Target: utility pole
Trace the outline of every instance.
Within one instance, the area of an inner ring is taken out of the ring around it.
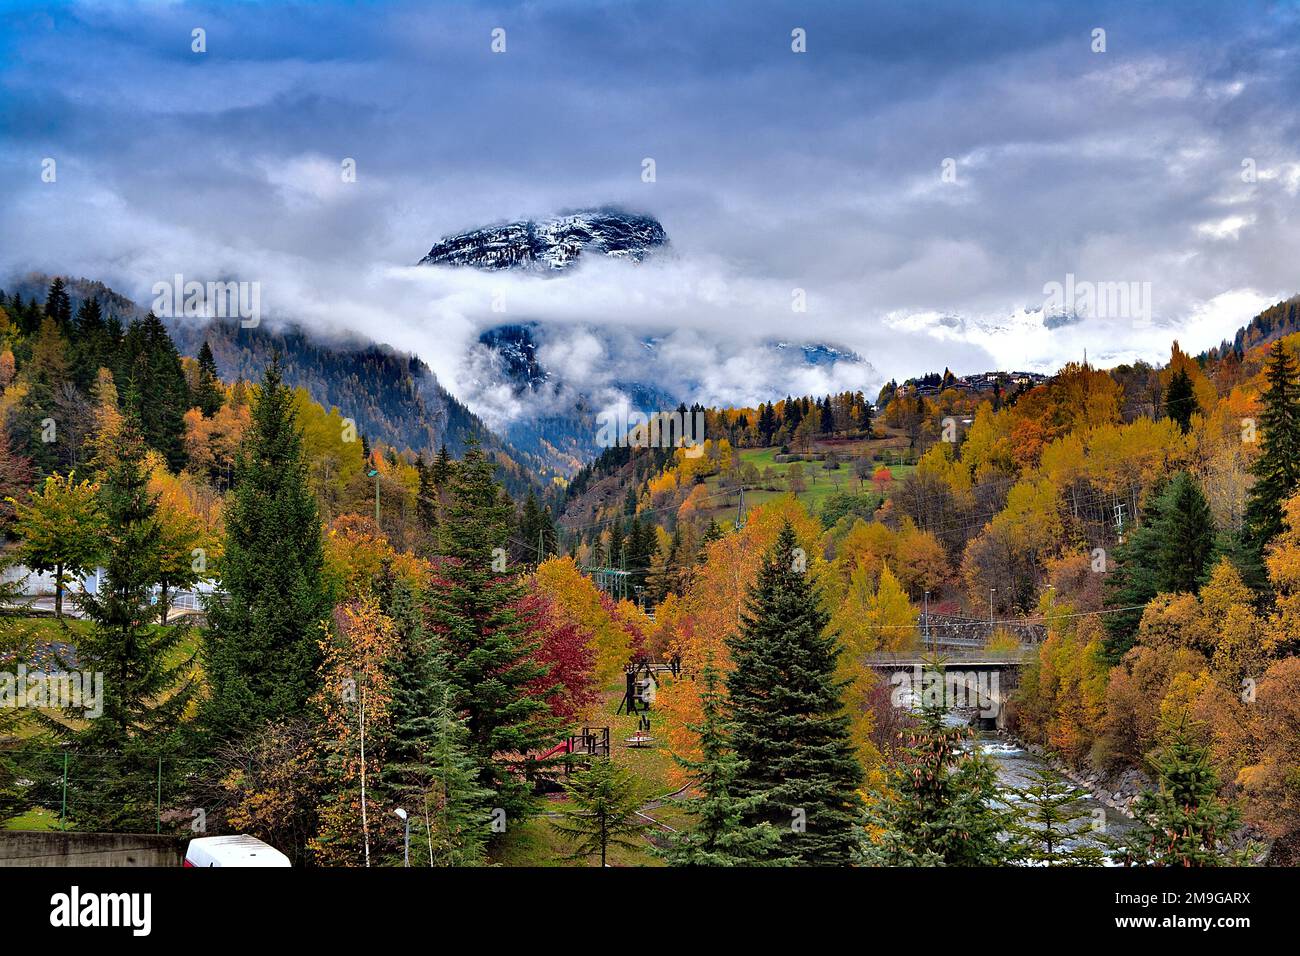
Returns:
[[[928,610],[928,605],[929,591],[924,591],[924,609],[923,613],[924,631],[924,643],[929,644],[931,640],[930,633],[930,626]]]

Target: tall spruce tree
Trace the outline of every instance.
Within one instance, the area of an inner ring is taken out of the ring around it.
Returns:
[[[446,665],[432,650],[419,604],[409,585],[394,576],[388,567],[376,587],[383,611],[392,619],[399,641],[396,652],[385,665],[391,675],[388,711],[391,726],[380,785],[412,818],[411,865],[471,866],[483,863],[489,828],[491,792],[479,783],[479,765],[469,751],[469,731],[462,717],[455,710],[452,688],[440,678]]]
[[[161,526],[158,518],[156,498],[149,492],[143,445],[135,421],[127,418],[117,457],[102,486],[104,582],[95,594],[84,593],[79,601],[93,627],[79,642],[78,657],[92,670],[104,672],[104,715],[91,723],[81,736],[83,742],[120,750],[134,736],[164,736],[174,731],[194,689],[185,676],[192,664],[192,656],[168,663],[168,659],[186,634],[184,626],[158,627],[150,596],[161,575]]]
[[[89,393],[95,382],[99,367],[112,367],[107,327],[104,321],[101,306],[96,298],[92,297],[83,301],[77,312],[74,334],[72,338],[71,365],[73,381],[83,393]]]
[[[69,734],[76,744],[92,753],[95,781],[89,788],[84,782],[72,784],[68,799],[79,826],[95,829],[137,829],[155,824],[157,788],[174,785],[178,765],[164,759],[174,752],[181,719],[198,686],[190,677],[194,655],[176,655],[186,635],[185,627],[160,627],[150,602],[151,590],[160,577],[160,528],[155,497],[150,494],[138,426],[128,418],[117,457],[101,488],[105,521],[102,546],[105,574],[97,593],[82,595],[81,604],[92,626],[78,641],[78,669],[103,674],[102,715]]]
[[[197,379],[193,397],[194,407],[198,408],[205,417],[210,417],[219,411],[224,401],[224,397],[214,356],[209,343],[205,340],[199,351]]]
[[[448,485],[455,468],[455,462],[451,457],[445,442],[443,442],[430,468],[430,475],[435,487],[442,488]]]
[[[1184,435],[1190,430],[1192,414],[1198,410],[1192,379],[1185,368],[1179,368],[1171,377],[1164,396],[1164,404],[1166,413],[1179,427]]]
[[[743,817],[756,808],[761,796],[740,800],[733,793],[736,777],[748,767],[732,750],[729,739],[732,729],[723,715],[725,702],[717,669],[711,661],[699,672],[702,721],[687,728],[700,736],[701,760],[693,761],[674,754],[674,760],[688,773],[699,796],[686,801],[682,808],[694,816],[694,825],[680,834],[660,855],[671,866],[716,866],[777,865],[788,861],[780,855],[780,832],[769,822],[748,826]]]
[[[125,410],[133,411],[137,415],[147,444],[162,453],[173,470],[179,470],[186,462],[184,443],[184,413],[192,406],[189,391],[179,354],[161,321],[151,311],[145,318],[131,323],[124,338],[119,357],[122,368],[114,374],[119,384]]]
[[[1282,505],[1300,486],[1300,383],[1297,379],[1297,363],[1290,350],[1279,340],[1271,346],[1265,368],[1266,387],[1262,397],[1263,409],[1259,425],[1261,452],[1250,469],[1255,480],[1248,494],[1245,516],[1245,529],[1256,552],[1262,553],[1267,545],[1283,528]]]
[[[1106,633],[1103,645],[1104,656],[1110,664],[1117,664],[1135,643],[1144,608],[1159,591],[1159,567],[1162,548],[1161,521],[1167,483],[1161,480],[1149,489],[1141,523],[1130,531],[1126,539],[1115,551],[1116,567],[1105,575],[1104,582],[1109,605],[1116,610],[1102,617]]]
[[[72,320],[71,301],[62,277],[55,277],[48,290],[43,314],[52,319],[63,331],[69,330]]]
[[[542,518],[542,511],[531,488],[521,510],[516,548],[521,560],[527,563],[541,563],[547,555],[545,536],[545,529]]]
[[[441,547],[447,559],[439,568],[429,592],[428,619],[447,669],[444,678],[453,688],[456,709],[467,718],[471,751],[479,766],[481,784],[494,792],[497,806],[506,810],[509,819],[517,820],[532,808],[526,783],[499,760],[503,754],[521,755],[541,747],[555,733],[545,696],[537,693],[537,685],[548,672],[534,657],[540,645],[517,609],[524,589],[517,572],[505,567],[504,559],[514,527],[514,507],[494,478],[494,467],[473,439],[465,455],[452,474],[450,499],[440,530]]]
[[[471,753],[468,728],[465,720],[453,706],[454,695],[449,685],[441,684],[435,694],[436,704],[430,714],[432,722],[432,738],[422,766],[427,776],[421,809],[425,817],[429,859],[434,866],[475,866],[484,863],[490,830],[492,791],[480,784],[479,766]]]
[[[1215,532],[1212,514],[1203,493],[1194,478],[1186,472],[1178,472],[1171,480],[1163,495],[1159,518],[1155,530],[1159,543],[1156,584],[1159,591],[1170,593],[1197,593],[1207,574],[1215,553]]]
[[[211,602],[204,649],[211,692],[204,714],[204,725],[219,736],[237,736],[267,721],[300,712],[314,690],[321,654],[318,643],[321,623],[330,617],[331,602],[322,579],[324,560],[318,507],[307,482],[307,468],[291,390],[283,383],[277,359],[267,369],[252,407],[252,423],[235,463],[235,486],[226,514],[225,552],[221,568],[222,598]]]
[[[857,789],[862,779],[842,702],[843,683],[834,678],[841,647],[834,635],[825,633],[829,620],[816,587],[795,553],[797,541],[793,528],[787,520],[749,591],[739,633],[729,639],[734,666],[727,679],[736,754],[745,764],[735,779],[735,796],[748,802],[744,820],[749,826],[769,822],[781,832],[780,853],[801,865],[843,865],[850,861],[855,843],[854,828],[861,811]]]

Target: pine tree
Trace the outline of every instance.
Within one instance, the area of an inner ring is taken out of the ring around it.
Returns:
[[[424,840],[432,866],[475,866],[484,863],[489,830],[490,802],[493,792],[480,784],[478,764],[469,752],[469,732],[465,721],[452,706],[453,695],[450,687],[445,684],[432,713],[432,740],[426,759],[428,779],[421,809],[428,824]]]
[[[1162,548],[1161,525],[1162,508],[1167,484],[1161,481],[1150,489],[1142,523],[1128,533],[1128,537],[1115,551],[1116,567],[1104,576],[1104,585],[1108,594],[1108,604],[1117,610],[1101,618],[1107,634],[1103,644],[1106,661],[1116,665],[1135,643],[1144,608],[1159,592],[1159,567]]]
[[[442,488],[448,486],[456,464],[452,459],[444,442],[440,447],[439,451],[431,466],[431,478],[435,487]]]
[[[104,582],[95,594],[83,593],[80,604],[93,625],[78,645],[78,655],[88,669],[104,672],[104,714],[79,735],[81,742],[120,751],[134,735],[162,737],[174,731],[196,687],[187,677],[194,657],[168,663],[168,658],[186,634],[183,627],[162,628],[154,624],[156,614],[151,605],[151,591],[160,578],[160,528],[155,497],[150,493],[138,426],[128,419],[116,463],[109,471],[102,489]]]
[[[885,788],[874,795],[860,850],[860,861],[872,865],[899,866],[984,866],[1004,864],[1014,853],[1014,846],[1001,840],[999,835],[1011,825],[1011,813],[1001,807],[996,771],[985,755],[965,751],[961,745],[970,730],[946,725],[943,695],[929,693],[930,686],[943,687],[942,669],[931,669],[924,677],[933,683],[920,691],[922,706],[915,725],[904,733],[905,745],[896,764],[890,768]]]
[[[210,417],[220,410],[224,401],[224,395],[214,357],[209,343],[205,340],[199,352],[197,382],[193,398],[194,404],[205,417]]]
[[[1255,480],[1249,492],[1245,514],[1245,527],[1256,550],[1262,553],[1265,547],[1283,528],[1282,503],[1300,487],[1300,383],[1297,379],[1296,360],[1280,339],[1271,346],[1265,368],[1266,388],[1261,400],[1264,406],[1260,421],[1261,453],[1250,468]]]
[[[112,358],[109,354],[108,332],[98,300],[92,297],[83,301],[77,312],[75,331],[72,340],[71,361],[73,382],[84,392],[89,392],[94,384],[97,372],[101,366],[111,366]]]
[[[694,827],[681,833],[661,855],[670,866],[720,866],[771,865],[788,862],[780,856],[780,832],[768,822],[747,826],[743,817],[756,809],[759,798],[737,799],[733,792],[734,781],[747,766],[731,749],[728,737],[732,730],[723,718],[724,701],[717,670],[710,661],[699,673],[702,720],[698,725],[688,725],[688,729],[700,736],[701,760],[693,761],[674,754],[674,760],[687,772],[700,795],[684,803],[682,808],[694,816]]]
[[[640,845],[639,837],[645,823],[636,815],[643,801],[637,777],[631,771],[607,758],[596,758],[588,769],[573,774],[564,787],[569,801],[560,811],[560,818],[551,823],[574,850],[565,859],[584,860],[599,854],[602,868],[607,865],[607,853],[610,848],[632,849]]]
[[[495,792],[496,805],[505,809],[511,820],[524,816],[531,808],[527,785],[496,758],[503,754],[523,754],[539,748],[552,735],[545,699],[534,690],[547,671],[533,659],[540,642],[529,631],[517,608],[524,589],[516,573],[502,566],[514,522],[514,507],[493,477],[493,467],[474,440],[452,475],[450,501],[440,529],[441,545],[447,560],[440,565],[429,594],[429,621],[446,667],[445,679],[453,688],[456,709],[467,717],[471,752],[480,767],[480,783]]]
[[[277,360],[266,371],[252,409],[252,423],[235,464],[235,488],[226,512],[226,542],[220,577],[224,594],[208,607],[209,627],[205,635],[205,653],[211,694],[205,709],[205,726],[220,736],[240,734],[272,719],[300,712],[313,691],[320,662],[319,625],[329,618],[331,603],[322,581],[324,560],[318,509],[307,482],[307,469],[291,391],[282,381]]]
[[[435,550],[440,500],[438,489],[434,483],[430,466],[426,463],[422,454],[418,454],[415,463],[417,482],[416,505],[416,520],[421,535],[419,549],[421,554],[430,554]]]
[[[62,331],[70,328],[72,320],[71,302],[62,278],[56,276],[53,280],[48,291],[44,309],[44,314],[55,322]]]
[[[726,681],[735,729],[733,740],[736,754],[746,765],[736,778],[736,794],[741,800],[755,799],[744,819],[749,826],[769,821],[781,832],[780,852],[802,865],[841,865],[849,862],[854,844],[854,826],[861,809],[857,791],[862,775],[849,734],[849,719],[843,712],[843,684],[834,679],[840,648],[834,636],[825,633],[829,617],[822,608],[816,587],[795,557],[796,535],[787,520],[749,591],[739,633],[729,639],[734,666]]]
[[[1045,766],[1033,770],[1033,782],[1014,791],[1018,812],[1009,830],[1016,843],[1018,860],[1032,865],[1055,866],[1102,866],[1107,858],[1094,833],[1092,813],[1082,802],[1076,789],[1059,778],[1055,772]]]
[[[1212,514],[1204,496],[1194,478],[1186,472],[1179,472],[1171,480],[1163,495],[1159,520],[1155,529],[1159,544],[1156,584],[1159,591],[1170,593],[1197,593],[1209,570],[1215,553],[1215,534]]]
[[[542,513],[532,489],[530,488],[520,515],[517,548],[522,560],[528,563],[539,563],[545,559],[544,546],[544,529],[542,519]]]
[[[606,551],[606,565],[613,568],[621,568],[626,559],[625,550],[626,536],[621,517],[617,517],[610,527],[609,532],[609,538]]]
[[[400,644],[387,665],[390,675],[388,711],[391,729],[380,783],[412,817],[411,865],[469,866],[482,864],[487,835],[491,792],[479,784],[479,766],[468,751],[468,728],[453,707],[452,688],[439,678],[446,665],[435,656],[414,592],[387,567],[376,586],[382,610],[393,622]]]
[[[1164,402],[1166,412],[1170,419],[1178,424],[1183,434],[1189,433],[1192,416],[1198,409],[1195,397],[1193,383],[1186,369],[1180,367],[1171,377],[1165,393]]]
[[[770,445],[772,436],[776,430],[776,426],[773,406],[769,402],[760,405],[757,427],[761,444],[765,447]]]
[[[144,319],[133,322],[127,331],[120,353],[123,366],[114,372],[125,410],[134,412],[140,422],[144,438],[148,445],[162,453],[173,470],[180,470],[186,462],[184,443],[184,414],[191,406],[189,391],[179,354],[161,321],[151,312]]]
[[[646,583],[648,601],[657,606],[670,594],[676,593],[680,586],[682,540],[680,526],[674,528],[666,553],[656,550],[650,560]]]
[[[1143,792],[1134,807],[1139,826],[1131,838],[1128,854],[1131,863],[1161,866],[1215,866],[1243,863],[1245,854],[1234,852],[1224,845],[1241,823],[1239,811],[1218,796],[1219,781],[1207,747],[1198,741],[1187,723],[1166,726],[1166,742],[1150,756],[1149,761],[1159,777],[1157,790]]]

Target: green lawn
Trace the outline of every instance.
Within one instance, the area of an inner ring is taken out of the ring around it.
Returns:
[[[641,782],[645,803],[668,794],[677,787],[667,778],[674,763],[658,730],[655,714],[651,711],[651,734],[657,738],[651,747],[631,748],[625,742],[637,728],[637,716],[615,714],[622,697],[622,682],[618,686],[607,689],[599,715],[591,719],[590,726],[597,727],[609,726],[611,734],[611,759],[630,768]],[[562,794],[538,798],[539,815],[508,832],[492,854],[492,862],[506,866],[558,866],[595,865],[596,861],[567,861],[562,859],[569,851],[564,840],[544,814],[554,813],[564,800]],[[652,836],[661,841],[671,836],[668,831],[647,821],[642,846],[635,849],[612,848],[607,856],[610,866],[662,866],[662,862],[652,854]],[[689,816],[671,799],[665,806],[647,812],[653,819],[679,830],[689,824]]]
[[[893,436],[870,440],[813,446],[816,453],[833,447],[842,459],[839,469],[826,470],[822,461],[804,461],[800,463],[803,469],[805,490],[798,493],[797,498],[814,515],[818,514],[827,497],[838,492],[871,492],[876,490],[870,479],[860,482],[854,475],[854,458],[880,456],[887,460],[896,460],[906,456],[906,440]],[[741,464],[753,464],[762,475],[770,466],[783,487],[792,463],[776,463],[779,447],[741,449]],[[712,499],[713,507],[704,509],[704,514],[721,522],[735,519],[739,503],[736,498],[725,499],[720,496],[721,476],[713,475],[704,480],[710,495],[720,495]],[[746,489],[744,499],[746,510],[765,503],[786,493],[784,489],[776,491]],[[915,471],[914,464],[886,464],[895,480],[900,480]],[[881,464],[873,461],[873,471]]]
[[[17,830],[59,830],[59,814],[42,808],[37,808],[12,818],[0,825],[0,829]]]

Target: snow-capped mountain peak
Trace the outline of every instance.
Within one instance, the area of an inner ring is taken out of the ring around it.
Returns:
[[[663,226],[653,217],[612,208],[576,212],[552,218],[518,221],[479,228],[440,239],[418,264],[425,265],[469,266],[486,270],[529,269],[545,272],[568,269],[584,255],[594,254],[640,261],[669,242]]]

